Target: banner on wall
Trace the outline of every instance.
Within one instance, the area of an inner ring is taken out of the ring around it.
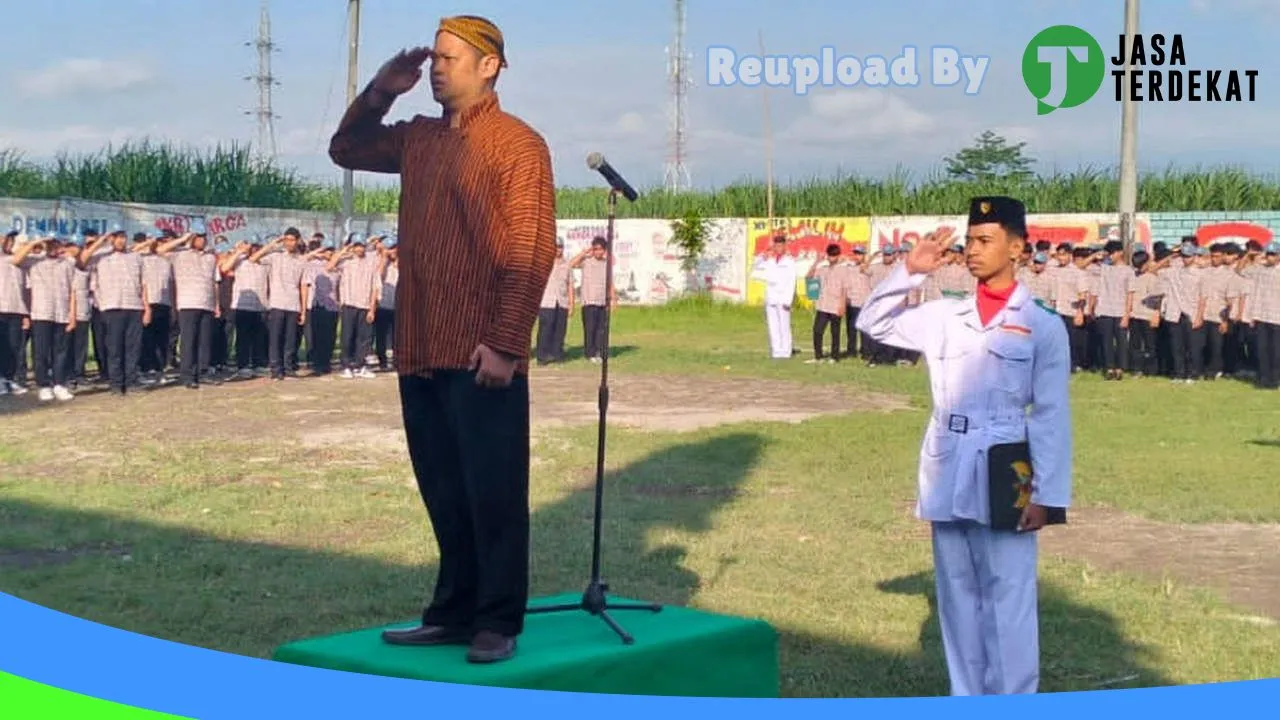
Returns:
[[[874,251],[882,251],[888,248],[900,249],[906,246],[917,244],[922,237],[943,227],[953,228],[953,236],[957,242],[963,242],[968,218],[960,214],[952,216],[875,216],[871,218],[871,234]]]
[[[808,308],[813,304],[808,298],[805,275],[817,260],[825,257],[827,247],[832,244],[839,245],[843,256],[850,254],[855,247],[868,248],[871,237],[871,223],[868,217],[795,217],[791,218],[776,218],[771,222],[766,218],[749,218],[746,222],[747,248],[744,269],[748,279],[745,302],[752,305],[762,305],[764,296],[764,284],[757,278],[751,277],[753,267],[757,259],[769,251],[774,236],[781,234],[788,239],[787,253],[796,258],[798,268],[797,291],[797,306]]]
[[[1111,214],[1032,214],[1027,217],[1029,241],[1033,244],[1046,239],[1054,246],[1065,242],[1075,246],[1082,245],[1104,244],[1109,241],[1122,239],[1118,216]],[[1152,234],[1149,215],[1139,214],[1135,216],[1134,238],[1136,247],[1151,250]]]

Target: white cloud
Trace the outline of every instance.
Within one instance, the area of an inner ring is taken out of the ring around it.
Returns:
[[[142,86],[155,79],[155,73],[150,67],[140,62],[127,60],[108,60],[100,58],[71,58],[57,62],[18,80],[18,88],[25,96],[35,98],[51,98],[79,94],[100,94],[120,92]]]
[[[909,140],[935,131],[938,123],[931,114],[919,110],[901,96],[890,91],[859,89],[815,94],[810,97],[808,112],[794,121],[776,136],[780,142],[810,146],[818,145]]]

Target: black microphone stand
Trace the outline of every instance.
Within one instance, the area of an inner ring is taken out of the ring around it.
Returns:
[[[647,610],[653,612],[660,612],[663,605],[650,603],[611,603],[607,597],[608,585],[601,580],[601,544],[606,432],[606,418],[609,396],[608,377],[609,345],[613,291],[613,243],[618,191],[611,189],[608,196],[608,217],[606,243],[606,301],[601,381],[598,394],[599,416],[593,526],[593,544],[590,580],[579,603],[527,608],[527,614],[535,614],[581,610],[600,618],[621,637],[624,644],[633,644],[635,639],[609,615],[609,610]]]

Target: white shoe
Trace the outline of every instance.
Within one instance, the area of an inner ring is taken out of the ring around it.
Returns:
[[[54,393],[52,389],[47,387],[42,387],[39,391],[39,400],[43,402],[52,401],[54,398]]]
[[[58,385],[53,388],[53,396],[60,401],[71,401],[75,396],[64,386]]]
[[[343,370],[342,377],[345,379],[353,379],[355,376],[353,371],[349,368]]]
[[[0,396],[3,396],[9,394],[9,385],[7,381],[0,380]]]
[[[9,392],[17,397],[28,393],[28,389],[12,381],[8,381]]]
[[[376,374],[372,372],[368,367],[363,367],[357,374],[358,377],[364,379],[376,379]]]

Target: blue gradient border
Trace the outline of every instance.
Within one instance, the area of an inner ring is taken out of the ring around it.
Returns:
[[[617,696],[503,689],[395,679],[305,667],[208,650],[136,634],[87,621],[0,593],[0,671],[53,687],[117,703],[202,720],[307,717],[442,717],[455,711],[521,717],[592,715],[620,720],[732,717],[736,720],[803,712],[806,720],[864,717],[992,718],[1001,716],[1082,720],[1103,717],[1199,718],[1227,713],[1280,707],[1280,679],[1162,688],[975,698],[797,699],[729,699]]]

